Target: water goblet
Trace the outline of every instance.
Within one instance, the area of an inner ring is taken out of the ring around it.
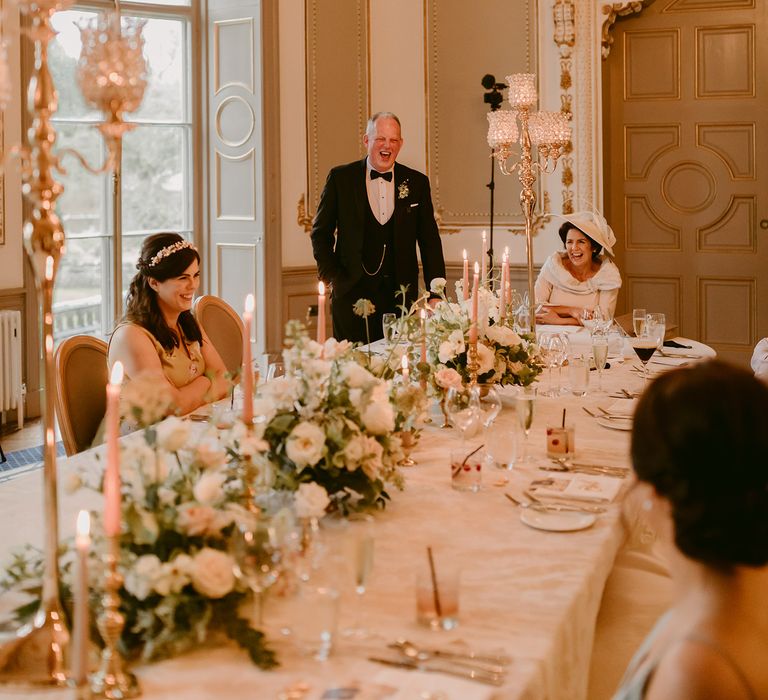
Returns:
[[[233,530],[231,544],[235,576],[250,588],[254,596],[257,624],[261,627],[263,623],[263,597],[266,590],[276,582],[280,575],[283,553],[275,528],[268,520],[256,519],[251,522],[238,524]]]
[[[552,366],[558,368],[557,385],[550,395],[555,396],[559,396],[562,392],[562,366],[566,359],[569,346],[567,336],[558,333],[553,335],[550,339],[549,346],[549,352],[551,356]]]
[[[500,396],[493,385],[488,383],[481,383],[476,386],[480,411],[480,416],[483,426],[486,430],[491,426],[501,410],[502,405]]]
[[[636,337],[642,336],[645,326],[647,314],[645,308],[635,308],[632,313],[633,327],[634,333]]]
[[[451,387],[446,394],[446,410],[454,427],[458,429],[461,434],[463,447],[468,434],[477,430],[481,421],[481,410],[479,400],[479,392],[467,386]]]
[[[657,349],[661,349],[663,345],[666,329],[666,323],[665,314],[661,313],[649,313],[646,317],[646,326],[648,334],[657,338]]]
[[[595,328],[591,334],[592,352],[594,363],[598,373],[598,383],[597,394],[603,394],[602,383],[602,373],[607,363],[608,347],[608,338],[605,333]]]
[[[397,329],[397,317],[395,313],[388,312],[382,315],[382,325],[383,335],[387,348],[390,348],[394,341]]]
[[[517,432],[514,428],[507,425],[493,424],[488,428],[486,433],[485,444],[486,453],[498,469],[512,470],[518,455],[518,443]]]
[[[533,420],[534,412],[534,408],[537,391],[536,386],[527,386],[523,387],[518,387],[515,396],[515,408],[519,425],[524,435],[522,455],[520,461],[524,463],[529,463],[534,461],[528,452],[529,435]]]

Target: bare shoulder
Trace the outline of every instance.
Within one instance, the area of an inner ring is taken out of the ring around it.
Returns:
[[[708,643],[694,639],[682,640],[666,653],[656,669],[645,696],[645,700],[677,700],[681,698],[688,700],[750,700],[753,696],[742,671],[730,657]]]
[[[146,345],[153,347],[153,342],[149,331],[135,323],[126,323],[117,327],[112,335],[111,342],[111,346],[121,347],[138,345],[140,347]]]

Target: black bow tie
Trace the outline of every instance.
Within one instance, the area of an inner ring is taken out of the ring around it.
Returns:
[[[378,178],[382,178],[387,181],[391,183],[393,175],[392,171],[385,172],[381,172],[374,170],[376,169],[371,169],[370,174],[370,179],[374,180]]]

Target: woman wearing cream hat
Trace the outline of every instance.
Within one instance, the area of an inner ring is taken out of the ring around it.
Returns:
[[[539,324],[581,325],[581,316],[584,309],[594,309],[599,307],[603,316],[610,319],[613,315],[621,282],[619,270],[610,258],[613,254],[612,247],[616,241],[615,235],[603,217],[594,212],[580,212],[563,216],[565,223],[559,228],[559,235],[565,247],[565,253],[555,251],[544,263],[535,285],[536,302],[545,305],[535,318]]]

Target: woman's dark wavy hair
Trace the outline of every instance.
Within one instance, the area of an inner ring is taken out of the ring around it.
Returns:
[[[679,550],[690,558],[724,571],[740,565],[762,566],[768,563],[768,386],[744,369],[718,361],[709,361],[667,373],[654,381],[640,399],[635,413],[631,449],[634,468],[639,479],[652,485],[658,494],[670,501],[676,541]]]
[[[169,328],[160,310],[157,299],[157,293],[149,285],[149,278],[162,282],[181,275],[195,260],[200,263],[200,256],[194,248],[184,248],[164,257],[154,265],[149,264],[161,249],[185,239],[177,233],[158,233],[148,236],[143,242],[139,259],[136,265],[138,271],[131,281],[127,296],[124,320],[141,326],[148,330],[169,353],[180,344],[175,332]],[[191,342],[196,341],[202,343],[202,333],[191,311],[183,311],[179,317],[179,325],[186,339]]]
[[[603,249],[601,245],[587,234],[576,226],[570,222],[567,221],[561,225],[558,231],[558,234],[564,246],[566,242],[567,234],[571,229],[575,229],[585,236],[589,242],[592,250],[592,258],[595,262],[599,260],[599,256]]]

